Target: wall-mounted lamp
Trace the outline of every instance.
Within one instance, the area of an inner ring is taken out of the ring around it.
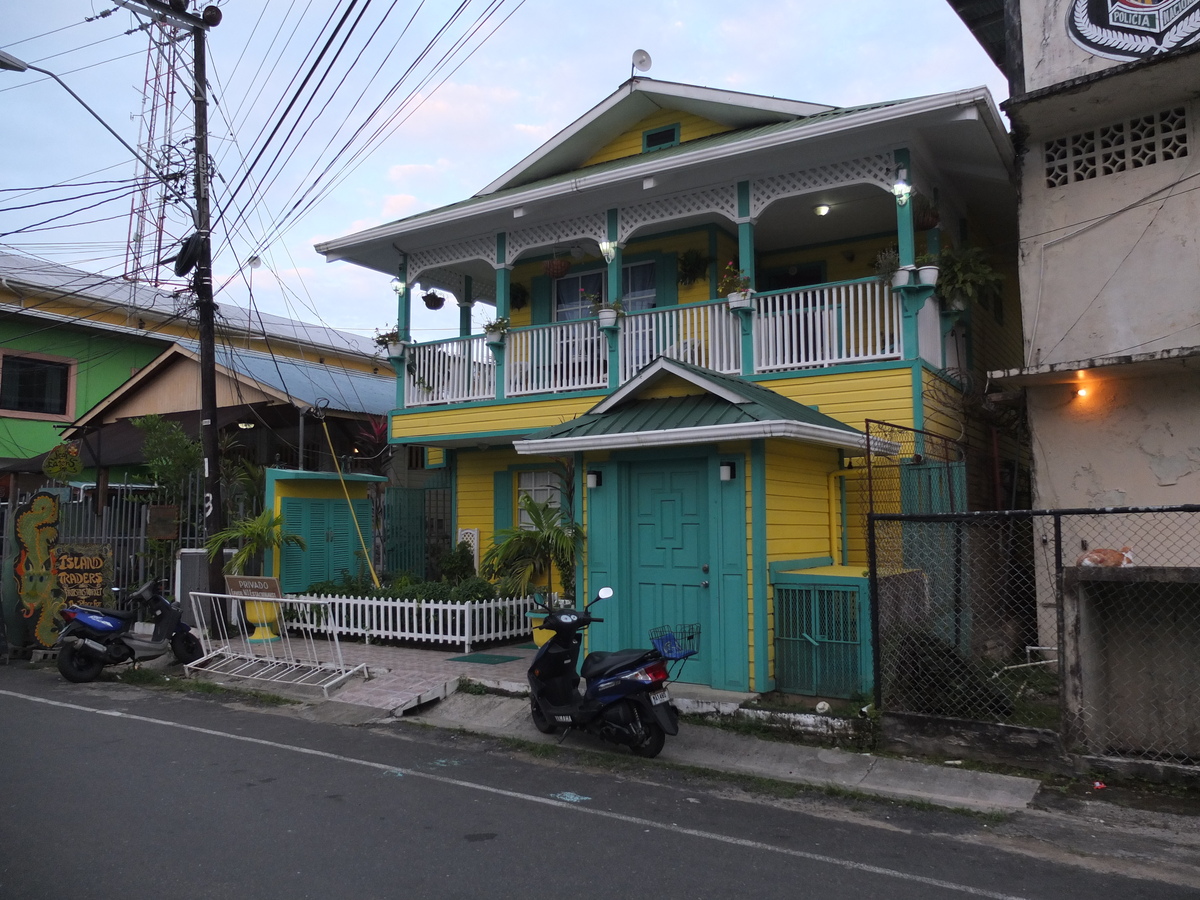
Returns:
[[[238,422],[237,427],[242,430],[250,430],[255,428],[256,424],[253,422]]]
[[[586,484],[589,490],[601,487],[603,482],[602,472],[593,470],[587,472],[586,477]]]
[[[613,241],[602,241],[598,243],[600,251],[606,263],[611,263],[615,257],[618,246],[617,242]]]
[[[906,205],[911,194],[912,189],[907,180],[908,173],[906,167],[898,166],[896,172],[896,179],[892,191],[896,198],[898,205]]]
[[[1084,398],[1088,396],[1088,389],[1085,387],[1079,387],[1074,392],[1074,396],[1078,398]]]
[[[826,204],[818,204],[813,209],[814,213],[819,217],[823,217],[829,214],[831,207]]]
[[[405,281],[398,276],[392,279],[391,284],[392,289],[397,295],[404,293],[407,286]]]
[[[719,477],[720,481],[725,482],[733,481],[736,476],[736,464],[732,462],[725,462],[720,464],[719,469]]]

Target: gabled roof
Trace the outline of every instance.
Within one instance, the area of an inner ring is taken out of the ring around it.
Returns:
[[[385,415],[395,406],[395,373],[389,368],[377,376],[336,366],[252,351],[218,347],[217,355],[218,394],[223,383],[227,391],[240,399],[238,405],[260,402],[291,405],[300,408],[320,407],[329,411],[359,415]],[[152,388],[174,365],[199,366],[199,345],[191,340],[176,343],[73,424],[76,429],[112,419],[114,409],[131,406],[142,387]],[[185,398],[179,398],[177,413],[193,405]]]
[[[666,109],[692,114],[735,130],[788,121],[836,109],[832,106],[656,80],[641,77],[630,79],[609,96],[482,190],[475,196],[485,196],[506,188],[517,187],[577,169],[603,146],[657,112]]]
[[[518,453],[545,455],[590,450],[672,446],[752,439],[775,438],[856,451],[865,450],[867,437],[855,428],[758,385],[660,356],[630,381],[578,418],[535,432],[513,443]],[[672,382],[683,389],[674,394],[661,395]]]
[[[148,320],[145,336],[174,340],[173,335],[165,335],[154,330],[157,320],[176,319],[179,300],[174,293],[119,278],[94,274],[48,261],[0,251],[0,288],[19,297],[25,292],[48,293],[57,298],[122,308],[133,316],[144,314]],[[232,333],[284,340],[356,354],[372,355],[375,349],[371,339],[325,326],[307,323],[223,303],[218,303],[217,333]],[[102,323],[58,315],[35,308],[22,307],[23,314],[105,329]]]

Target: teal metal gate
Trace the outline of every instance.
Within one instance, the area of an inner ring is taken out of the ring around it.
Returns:
[[[861,570],[838,566],[822,566],[802,574],[795,572],[776,572],[774,580],[775,614],[775,678],[777,690],[788,693],[847,699],[870,694],[873,688],[868,601],[868,579],[860,577]]]

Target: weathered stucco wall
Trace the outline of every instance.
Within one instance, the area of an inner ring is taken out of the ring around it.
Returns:
[[[1074,397],[1075,384],[1061,384],[1027,389],[1029,420],[1034,434],[1034,504],[1036,508],[1171,505],[1198,502],[1200,493],[1200,366],[1181,367],[1177,374],[1135,378],[1113,378],[1093,370],[1087,374],[1088,396]]]
[[[1036,135],[1026,152],[1021,211],[1021,282],[1027,366],[1200,345],[1200,304],[1195,289],[1200,280],[1200,246],[1195,223],[1200,220],[1200,193],[1188,189],[1186,179],[1196,172],[1196,103],[1184,104],[1188,155],[1119,172],[1048,188],[1043,152],[1044,140],[1071,135]],[[1162,101],[1164,107],[1180,108]]]
[[[1021,0],[1022,41],[1025,66],[1026,91],[1033,91],[1063,81],[1087,75],[1118,65],[1119,61],[1102,57],[1086,50],[1069,38],[1068,19],[1075,12],[1076,0]]]

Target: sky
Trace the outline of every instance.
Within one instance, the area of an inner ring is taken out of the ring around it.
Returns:
[[[632,52],[644,48],[654,59],[649,78],[843,106],[890,100],[986,85],[998,103],[1006,97],[1004,79],[944,0],[614,0],[589,4],[571,0],[217,0],[224,19],[209,32],[210,152],[214,165],[216,300],[369,336],[395,326],[396,302],[387,277],[343,262],[327,264],[313,244],[468,198],[616,90],[630,75]],[[125,181],[137,173],[129,151],[57,83],[34,72],[0,71],[0,113],[7,139],[0,143],[0,247],[118,278],[125,272],[131,201]],[[112,0],[54,0],[6,9],[0,50],[56,74],[131,146],[146,139],[143,105],[148,39],[135,17]],[[415,303],[413,329],[417,341],[457,335],[457,308],[451,303],[435,313]],[[190,109],[183,89],[177,96],[177,133],[190,131]],[[170,214],[168,230],[181,236],[189,229],[183,211]],[[323,56],[319,49],[343,19]],[[191,145],[181,139],[177,151],[186,157]]]

